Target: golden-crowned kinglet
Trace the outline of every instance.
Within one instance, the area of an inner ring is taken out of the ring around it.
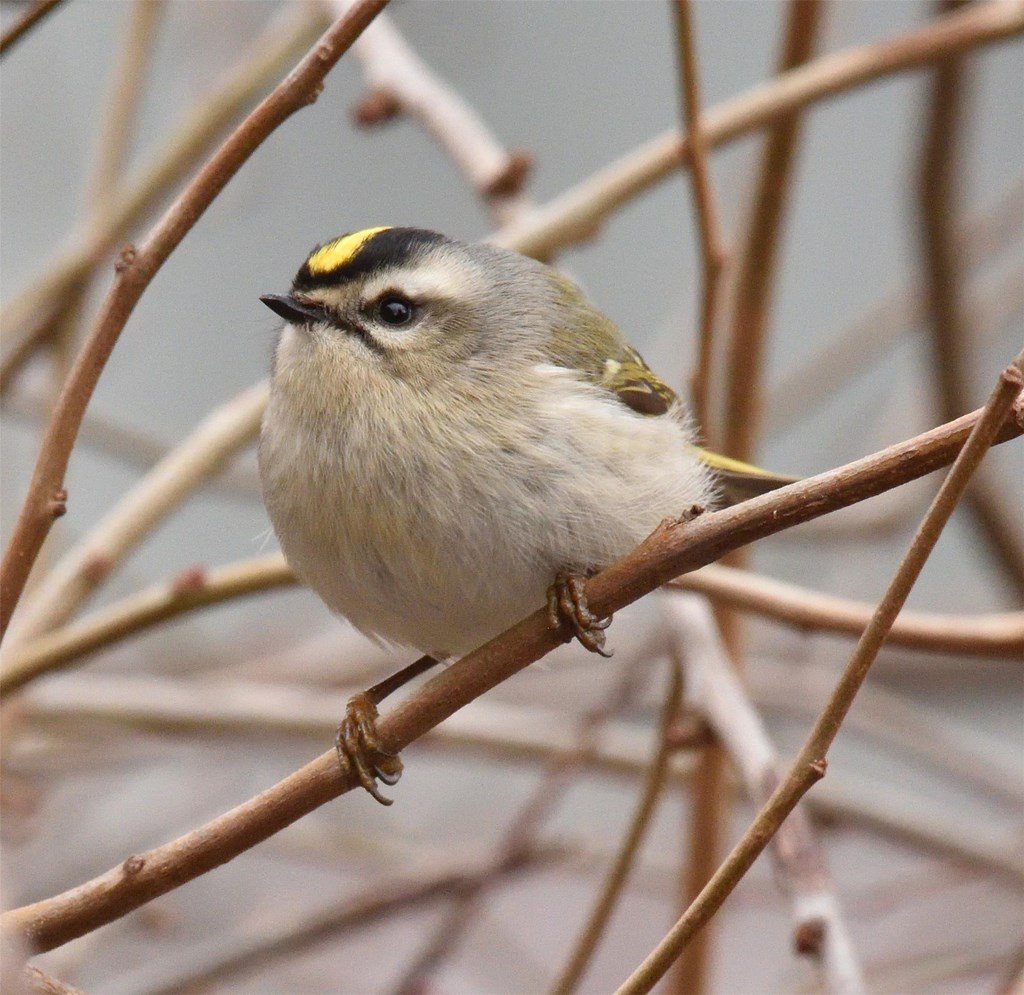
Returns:
[[[786,481],[748,467],[717,462],[695,447],[683,407],[669,388],[651,372],[614,323],[590,304],[571,280],[538,261],[486,244],[466,244],[430,231],[408,228],[374,228],[340,237],[315,249],[300,268],[289,294],[260,298],[286,321],[274,354],[271,396],[263,423],[259,460],[267,509],[285,555],[297,574],[333,609],[366,634],[417,648],[437,660],[466,653],[535,610],[548,596],[553,621],[596,651],[603,646],[603,625],[586,610],[580,578],[629,552],[663,520],[720,502],[720,480],[758,492]],[[374,707],[393,684],[353,700],[339,736],[339,753],[357,766],[362,783],[378,798],[373,776],[393,784],[401,766],[375,754]]]

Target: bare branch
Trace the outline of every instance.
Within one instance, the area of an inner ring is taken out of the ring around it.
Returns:
[[[553,995],[568,995],[576,991],[598,945],[627,880],[665,784],[673,745],[670,733],[681,707],[682,673],[678,664],[669,664],[670,677],[658,727],[657,750],[649,768],[635,812],[585,925],[552,989]]]
[[[45,435],[25,500],[4,557],[0,578],[0,635],[5,632],[37,554],[56,517],[64,512],[66,496],[62,485],[82,416],[106,362],[134,308],[157,271],[235,173],[276,127],[315,98],[328,72],[388,0],[357,0],[350,12],[332,25],[302,61],[257,107],[214,154],[137,250],[131,246],[122,251],[116,270],[115,280],[72,370]]]
[[[522,190],[533,159],[524,151],[508,151],[499,142],[465,99],[433,72],[410,47],[388,16],[378,18],[353,46],[353,53],[362,63],[370,91],[355,110],[356,121],[366,125],[375,125],[403,113],[417,118],[447,152],[489,208],[496,224],[509,224],[523,217],[532,208]],[[350,6],[352,0],[326,0],[336,16]]]
[[[778,782],[779,757],[761,719],[746,694],[727,653],[707,604],[691,596],[665,598],[663,602],[675,655],[686,664],[688,698],[707,718],[740,774],[749,796],[755,804],[763,805]],[[771,841],[777,880],[791,898],[794,925],[794,946],[797,952],[815,958],[825,993],[853,993],[866,991],[865,981],[829,876],[825,857],[804,806],[797,805]]]
[[[690,0],[675,0],[673,7],[679,44],[680,87],[685,116],[687,141],[690,149],[694,199],[699,226],[702,263],[702,289],[697,356],[690,382],[693,415],[707,440],[710,429],[708,410],[708,391],[710,387],[715,323],[720,279],[727,260],[727,254],[721,230],[701,115],[699,76]]]
[[[0,38],[0,55],[6,54],[7,50],[60,4],[63,0],[35,0],[25,11],[3,34]]]
[[[1005,417],[1021,387],[1005,382],[997,404],[870,457],[726,509],[682,523],[666,522],[634,551],[588,581],[585,590],[591,610],[604,618],[683,572],[711,562],[730,549],[840,508],[947,464],[971,436],[947,482],[959,482],[991,439],[1018,436],[1022,428]],[[23,931],[37,950],[50,949],[111,921],[227,861],[359,783],[355,775],[341,769],[333,748],[269,789],[195,831],[143,854],[135,855],[103,875],[58,896],[4,914],[0,926]],[[555,648],[562,636],[549,626],[546,607],[540,610],[438,674],[378,721],[381,748],[396,754],[471,701]],[[801,760],[757,825],[780,823],[800,795],[821,773]],[[847,679],[821,721],[831,737],[860,680]],[[752,848],[749,832],[741,849],[716,880],[738,880],[766,842]],[[850,669],[855,679],[864,676],[860,651]],[[878,625],[865,634],[871,647],[879,640]],[[940,494],[945,509],[951,487],[945,485]],[[807,749],[817,749],[821,737],[816,733]]]
[[[919,527],[912,542],[849,661],[833,693],[787,773],[747,831],[696,900],[658,946],[617,991],[621,994],[648,992],[668,970],[694,934],[701,929],[729,895],[803,795],[824,775],[828,750],[904,602],[974,472],[998,434],[1024,387],[1024,352],[1004,372]]]
[[[35,638],[65,621],[149,531],[179,505],[198,484],[214,475],[238,450],[256,436],[269,392],[265,381],[247,389],[212,412],[148,474],[137,483],[79,543],[62,558],[40,583],[13,625],[5,653],[26,640]]]
[[[716,601],[777,620],[804,630],[834,632],[860,636],[870,619],[873,608],[868,604],[830,595],[723,565],[710,565],[671,582],[670,586],[704,593]],[[1019,659],[1024,651],[1024,612],[995,613],[972,616],[903,611],[895,622],[887,640],[889,644],[944,653],[971,654]]]

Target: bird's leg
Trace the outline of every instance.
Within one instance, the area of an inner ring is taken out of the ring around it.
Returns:
[[[427,654],[379,683],[349,699],[347,703],[345,717],[338,729],[335,744],[339,759],[346,770],[354,769],[362,786],[381,804],[391,805],[393,801],[380,793],[376,784],[377,779],[390,786],[396,784],[401,777],[403,765],[399,757],[381,749],[376,729],[378,706],[386,697],[439,662]]]
[[[586,579],[583,575],[559,572],[556,576],[555,581],[548,590],[548,615],[550,627],[561,630],[566,624],[570,630],[569,639],[575,636],[586,649],[608,658],[613,654],[605,649],[605,630],[611,623],[612,617],[601,620],[589,610],[584,589]]]

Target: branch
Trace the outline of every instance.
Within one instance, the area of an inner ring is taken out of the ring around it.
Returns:
[[[522,189],[532,164],[532,157],[524,151],[506,151],[468,103],[424,63],[407,43],[388,16],[378,18],[353,46],[353,53],[362,62],[369,91],[354,111],[355,120],[362,125],[376,125],[403,113],[417,118],[434,137],[468,179],[491,211],[495,223],[510,223],[524,216],[531,206]],[[352,0],[327,0],[327,4],[337,15],[349,7]]]
[[[782,118],[800,108],[886,76],[926,66],[940,57],[1024,34],[1024,5],[1015,1],[991,0],[878,44],[850,48],[820,58],[762,84],[703,115],[704,138],[709,148],[717,147]],[[491,235],[491,241],[544,260],[568,245],[592,238],[604,217],[692,160],[690,143],[673,128],[531,213],[530,217]]]
[[[694,198],[699,227],[702,262],[702,290],[697,357],[693,373],[690,379],[693,417],[707,439],[710,428],[708,401],[713,353],[713,342],[720,278],[727,261],[727,254],[721,231],[701,113],[699,74],[691,12],[691,0],[676,0],[673,7],[679,44],[680,85],[692,171]]]
[[[893,623],[979,463],[993,443],[1024,386],[1024,352],[1006,368],[924,518],[862,637],[859,641],[833,693],[787,773],[734,849],[695,901],[658,946],[619,989],[619,994],[648,992],[667,971],[696,932],[714,915],[805,793],[825,774],[826,754]]]
[[[258,431],[268,392],[265,381],[252,386],[214,410],[148,474],[136,483],[91,531],[59,561],[34,590],[12,628],[5,652],[26,641],[37,637],[65,621],[126,556],[162,519],[175,509],[198,484],[216,474]]]
[[[0,38],[0,55],[6,54],[7,50],[60,4],[63,0],[35,0],[21,16],[5,30]]]
[[[6,390],[24,364],[50,335],[66,299],[104,263],[108,256],[159,200],[171,190],[225,129],[251,104],[254,95],[285,72],[299,51],[306,49],[318,21],[311,17],[311,9],[302,3],[286,5],[211,91],[172,130],[161,150],[124,185],[124,190],[86,220],[83,227],[71,234],[59,251],[42,266],[39,277],[5,303],[0,315],[5,351],[0,366],[0,390]]]
[[[760,717],[743,688],[706,603],[691,596],[665,598],[663,604],[675,656],[686,664],[688,699],[705,714],[740,775],[751,801],[762,806],[777,783],[780,759]],[[866,991],[864,978],[828,872],[826,858],[804,806],[798,804],[771,841],[777,881],[790,898],[794,922],[794,947],[798,953],[814,956],[825,993],[852,993]]]
[[[859,636],[868,624],[873,608],[868,604],[830,595],[723,565],[710,565],[670,582],[669,586],[703,593],[715,601],[771,618],[802,630],[833,632]],[[944,653],[971,654],[1019,660],[1024,650],[1024,612],[991,613],[972,616],[904,611],[895,622],[888,638],[891,645]]]
[[[740,505],[683,522],[666,522],[635,550],[589,580],[584,588],[592,612],[604,618],[678,575],[713,561],[729,550],[864,499],[950,463],[970,434],[972,442],[958,461],[977,458],[979,430],[983,439],[1017,437],[1022,429],[991,407],[841,468],[793,484]],[[223,863],[358,784],[351,771],[341,769],[333,748],[269,789],[195,831],[145,853],[133,856],[99,877],[65,893],[10,912],[0,918],[0,926],[24,931],[38,950],[50,949],[111,921]],[[550,627],[544,607],[438,674],[379,720],[378,732],[382,748],[396,754],[474,699],[557,647],[562,636]],[[789,779],[784,783],[786,807],[772,807],[768,816],[781,820],[796,801]],[[1020,386],[1014,386],[1004,406],[1008,410]],[[853,692],[846,690],[840,700],[848,704]],[[798,771],[807,778],[806,763]]]
[[[569,995],[576,991],[598,945],[619,899],[666,782],[673,745],[671,731],[680,711],[682,691],[682,672],[677,662],[669,665],[670,676],[658,728],[656,753],[650,764],[636,809],[586,923],[552,989],[553,995]]]
[[[251,594],[281,587],[292,587],[298,582],[280,553],[254,558],[207,571],[200,567],[190,568],[171,579],[114,603],[77,622],[30,640],[25,645],[15,644],[4,656],[4,665],[0,671],[0,697],[12,693],[38,677],[66,667],[80,658],[153,626],[188,612]]]
[[[158,270],[218,194],[269,134],[298,110],[315,100],[327,73],[386,4],[388,0],[357,0],[350,12],[332,25],[300,63],[257,107],[214,154],[156,226],[140,248],[126,247],[120,256],[113,285],[73,367],[45,435],[27,494],[7,549],[0,574],[0,637],[5,631],[38,552],[56,517],[65,512],[64,476],[81,420],[101,373],[133,309]]]
[[[940,418],[947,420],[970,408],[967,352],[969,322],[962,303],[962,276],[955,239],[954,220],[959,214],[959,174],[963,171],[959,151],[965,126],[962,59],[949,56],[936,66],[920,170],[919,191],[922,245],[927,281],[927,308],[932,336],[933,379],[937,392]],[[1018,508],[1008,508],[990,472],[983,472],[968,491],[967,503],[991,557],[1015,591],[1018,600],[1024,600],[1024,537]],[[962,5],[962,0],[940,0],[939,10],[955,9]]]

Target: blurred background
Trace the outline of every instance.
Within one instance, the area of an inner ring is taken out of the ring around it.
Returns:
[[[399,991],[433,939],[443,953],[413,978],[424,992],[546,991],[573,943],[635,805],[663,697],[666,636],[656,597],[619,615],[609,633],[612,662],[567,647],[493,691],[454,719],[450,733],[411,747],[392,809],[353,793],[212,873],[33,963],[90,993]],[[285,589],[186,614],[93,654],[7,698],[3,726],[3,900],[8,907],[55,894],[198,825],[265,788],[329,747],[347,695],[410,658],[366,644],[305,590]],[[322,95],[263,143],[159,272],[133,314],[101,379],[68,472],[69,512],[55,527],[41,564],[51,568],[113,510],[157,458],[221,404],[266,376],[277,322],[257,297],[284,290],[312,245],[344,232],[381,224],[424,226],[474,240],[498,228],[485,203],[436,140],[411,115],[373,128],[352,120],[367,87],[363,64],[350,52],[329,75]],[[870,991],[996,992],[1020,982],[1024,916],[1024,673],[1019,648],[991,655],[886,648],[830,756],[829,777],[808,796],[839,904]],[[812,475],[946,421],[938,396],[934,341],[914,294],[924,273],[920,173],[935,74],[927,69],[892,76],[814,104],[803,117],[771,293],[758,461],[781,472]],[[5,306],[54,270],[95,219],[236,69],[277,43],[280,63],[239,107],[244,114],[323,30],[321,7],[247,0],[154,3],[144,30],[137,4],[68,0],[4,55],[0,70],[0,284]],[[387,15],[422,61],[464,98],[504,146],[534,157],[523,192],[540,206],[681,121],[677,34],[670,5],[656,2],[536,3],[394,2]],[[976,233],[970,249],[956,242],[966,314],[964,411],[980,405],[1023,339],[1024,59],[1019,39],[976,50],[963,59],[953,224]],[[624,330],[657,372],[683,391],[695,358],[702,260],[689,173],[678,170],[610,214],[592,240],[567,247],[556,259]],[[78,612],[90,613],[161,581],[275,551],[249,448],[148,532]],[[868,603],[879,598],[937,484],[931,478],[756,545],[748,564],[760,574]],[[698,747],[678,752],[676,771],[581,991],[604,992],[618,986],[678,916]],[[960,615],[1018,611],[1023,447],[1010,442],[985,460],[1012,524],[1000,557],[968,509],[959,508],[909,601],[911,609]],[[711,925],[703,989],[712,993],[828,990],[812,959],[794,952],[792,907],[762,856]],[[853,641],[744,616],[742,642],[748,691],[783,759],[799,746]],[[692,4],[703,106],[715,109],[775,74],[788,4],[708,1]],[[40,352],[4,384],[0,505],[5,541],[21,506],[63,350]],[[553,751],[575,742],[580,717],[607,704],[628,671],[631,689],[599,736],[605,759],[564,771],[519,865],[493,872],[509,827],[538,788]],[[927,2],[824,3],[815,54],[878,43],[925,26],[939,11]],[[149,37],[125,167],[106,190],[93,182],[115,68],[133,30]],[[763,137],[758,131],[714,150],[711,163],[726,248],[735,261],[748,228]],[[723,853],[755,812],[740,783],[729,774]],[[455,937],[450,918],[470,874],[487,871],[467,928]],[[85,325],[109,286],[113,252],[107,252],[79,307]],[[390,889],[408,899],[363,917],[339,913]],[[142,211],[127,237],[141,241],[169,195]],[[438,891],[413,900],[403,891],[433,880]],[[2,3],[5,29],[27,5]]]

